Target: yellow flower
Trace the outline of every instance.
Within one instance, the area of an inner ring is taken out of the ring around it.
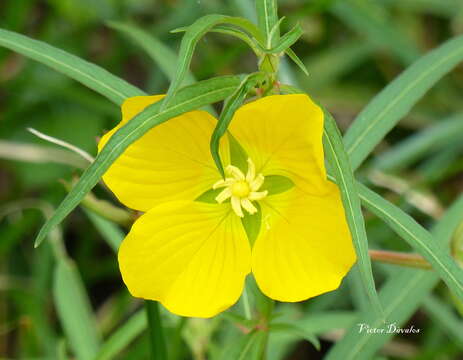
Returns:
[[[326,179],[322,144],[323,112],[307,95],[278,95],[266,97],[242,106],[235,114],[229,128],[232,137],[225,136],[221,142],[220,151],[227,177],[222,180],[210,154],[209,143],[217,120],[205,111],[190,112],[155,127],[134,143],[112,165],[102,179],[124,205],[146,213],[137,220],[120,247],[118,258],[123,279],[133,296],[160,301],[171,312],[182,316],[211,317],[233,305],[240,297],[246,276],[252,272],[261,291],[272,299],[289,302],[300,301],[336,289],[356,259],[337,186]],[[103,137],[99,145],[100,150],[117,129],[147,106],[160,100],[162,96],[131,97],[122,106],[123,121]],[[249,239],[242,222],[260,218],[261,223],[257,237]],[[246,155],[241,162],[231,149],[232,142],[240,144]],[[271,182],[282,178],[288,186],[278,189]],[[199,201],[203,195],[213,193],[212,202]]]

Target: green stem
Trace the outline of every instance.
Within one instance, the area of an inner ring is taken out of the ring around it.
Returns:
[[[246,287],[244,287],[242,298],[244,311],[245,317],[247,320],[251,320],[252,317],[250,308],[249,299]]]
[[[157,302],[148,300],[144,302],[147,314],[148,324],[148,329],[152,352],[151,360],[167,360],[167,350],[164,335],[160,314],[159,310],[159,306]]]

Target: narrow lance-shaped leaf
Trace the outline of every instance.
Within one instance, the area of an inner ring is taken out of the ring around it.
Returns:
[[[119,354],[136,338],[147,328],[147,317],[145,309],[141,309],[124,322],[125,323],[116,329],[101,347],[95,360],[109,360],[116,357]]]
[[[256,9],[258,20],[258,25],[261,30],[265,35],[265,43],[267,47],[271,47],[275,45],[279,39],[279,30],[277,27],[278,22],[277,5],[277,0],[256,0]],[[272,29],[273,31],[273,37],[272,34]]]
[[[99,345],[99,338],[96,329],[95,319],[93,318],[90,303],[82,281],[76,268],[73,262],[66,258],[59,258],[54,271],[53,296],[58,315],[71,346],[78,360],[92,360],[97,353]]]
[[[262,78],[263,74],[259,73],[254,73],[245,77],[234,93],[227,98],[217,124],[211,137],[210,147],[212,156],[217,167],[223,177],[225,177],[223,165],[219,153],[219,146],[220,140],[227,130],[230,123],[235,112],[243,103],[250,89],[255,86],[258,80]]]
[[[341,136],[334,120],[330,114],[325,109],[325,124],[324,143],[326,151],[326,155],[331,169],[339,187],[346,214],[347,221],[351,232],[358,259],[358,267],[364,288],[371,304],[378,317],[383,317],[383,310],[377,294],[373,277],[370,258],[368,252],[368,243],[363,216],[352,170],[350,166],[348,157],[344,149]]]
[[[151,128],[163,122],[187,112],[224,99],[235,91],[240,82],[239,76],[225,76],[199,82],[181,89],[170,105],[161,110],[162,100],[148,107],[141,113],[136,116],[114,134],[92,164],[85,171],[77,183],[71,190],[53,215],[45,224],[40,231],[36,239],[35,245],[38,246],[50,230],[61,222],[79,203],[88,192],[96,185],[100,178],[116,158],[121,155],[128,146],[139,138]]]
[[[176,75],[169,87],[166,98],[164,100],[163,104],[164,107],[168,106],[178,89],[181,85],[189,68],[195,47],[200,38],[203,36],[216,25],[225,24],[230,24],[244,29],[257,39],[261,40],[262,38],[260,30],[253,24],[244,18],[234,17],[212,14],[214,15],[207,15],[199,19],[187,28],[182,40],[176,66]]]
[[[415,312],[439,281],[439,278],[435,272],[429,271],[405,269],[392,272],[380,292],[381,301],[385,304],[384,310],[389,323],[394,323],[400,328]],[[396,334],[392,332],[380,335],[372,332],[359,332],[359,323],[367,324],[373,328],[384,326],[374,316],[369,306],[347,331],[346,335],[331,348],[326,358],[328,360],[336,360],[340,358],[347,360],[370,360],[375,353]],[[461,196],[444,215],[432,232],[433,236],[443,245],[447,245],[455,228],[463,219],[463,196]]]
[[[358,183],[357,186],[361,195],[364,205],[372,212],[387,223],[395,232],[405,240],[430,263],[441,278],[461,301],[463,301],[463,270],[453,260],[448,252],[443,249],[442,245],[436,242],[432,235],[415,221],[412,217],[362,184]]]
[[[282,36],[280,40],[277,45],[269,50],[267,51],[274,54],[286,51],[286,49],[290,48],[302,35],[303,31],[300,25],[301,24],[298,24],[292,28],[289,32]]]
[[[148,334],[151,345],[152,358],[158,360],[168,360],[168,354],[162,322],[159,309],[159,304],[155,301],[145,300],[145,306],[147,319],[149,330]]]
[[[0,45],[46,65],[78,81],[84,85],[106,97],[113,102],[119,105],[127,98],[133,96],[146,95],[143,91],[133,86],[103,69],[78,57],[45,43],[11,31],[0,29]]]
[[[381,6],[374,1],[361,3],[355,0],[335,1],[329,9],[332,12],[349,26],[363,37],[371,44],[381,50],[386,49],[401,61],[403,64],[408,65],[420,56],[420,52],[414,41],[409,37],[407,32],[400,31],[401,27],[395,25],[393,19],[384,16],[378,15],[377,7]]]
[[[304,73],[304,74],[308,76],[309,75],[308,71],[306,67],[302,61],[297,55],[291,48],[287,48],[285,51],[285,54],[301,69]]]
[[[463,35],[450,40],[421,58],[409,67],[374,98],[361,112],[345,134],[344,141],[351,163],[354,170],[360,166],[363,161],[383,138],[410,110],[426,92],[439,80],[463,60]]]
[[[165,75],[170,79],[175,78],[176,70],[177,55],[168,47],[149,33],[133,25],[117,22],[109,22],[108,26],[127,36],[143,49],[160,68]],[[191,73],[187,72],[185,75],[185,85],[193,83],[196,81]]]
[[[373,166],[383,171],[397,171],[402,169],[421,158],[430,153],[434,153],[440,149],[448,147],[449,143],[461,139],[463,132],[463,112],[452,116],[447,119],[440,120],[434,125],[429,127],[422,131],[416,133],[397,144],[388,151],[384,152],[374,160]]]

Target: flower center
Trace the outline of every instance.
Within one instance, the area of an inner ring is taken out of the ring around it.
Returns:
[[[248,196],[251,190],[249,185],[247,181],[237,181],[232,184],[231,187],[232,196],[235,196],[240,198],[244,198]]]
[[[250,214],[254,214],[258,211],[253,202],[265,198],[269,191],[258,191],[264,182],[265,178],[262,174],[255,175],[255,166],[251,159],[248,159],[248,170],[246,175],[238,168],[231,165],[227,166],[226,171],[228,176],[224,179],[219,181],[213,185],[213,189],[224,188],[215,199],[217,202],[221,203],[230,198],[232,208],[236,215],[240,217],[244,217],[243,208]]]

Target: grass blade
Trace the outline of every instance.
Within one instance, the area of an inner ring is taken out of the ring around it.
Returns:
[[[423,305],[425,310],[429,315],[435,323],[442,327],[461,349],[463,349],[463,323],[462,319],[457,317],[452,310],[453,310],[450,306],[442,301],[438,298],[430,294],[424,301]]]
[[[109,22],[108,26],[118,31],[128,37],[141,47],[160,68],[169,79],[175,78],[176,71],[177,55],[169,48],[149,33],[133,25],[116,22]],[[188,70],[185,76],[185,85],[193,83],[196,81],[192,74]]]
[[[368,252],[368,242],[366,233],[364,220],[353,174],[349,164],[349,160],[344,149],[341,136],[334,120],[328,112],[324,110],[325,116],[325,127],[324,142],[326,154],[331,169],[341,192],[341,196],[344,206],[347,220],[352,236],[358,259],[358,268],[362,282],[370,303],[377,316],[383,317],[382,307],[377,294],[371,267],[371,261]]]
[[[362,184],[358,183],[357,186],[364,205],[372,212],[384,221],[400,236],[429,262],[442,279],[459,299],[463,302],[463,270],[453,260],[448,252],[440,245],[436,242],[431,234],[417,223],[413,218],[394,205],[383,198]]]
[[[98,351],[99,345],[99,336],[96,330],[96,323],[93,317],[91,306],[84,287],[78,272],[73,262],[66,258],[59,258],[54,272],[53,295],[56,308],[62,325],[72,348],[78,360],[93,360]]]
[[[70,77],[106,97],[113,102],[119,105],[127,98],[133,96],[144,95],[144,92],[96,65],[88,62],[76,56],[45,43],[11,31],[0,29],[0,45],[46,65]]]
[[[85,213],[103,238],[112,250],[117,253],[120,245],[125,236],[121,229],[114,223],[106,219],[92,211],[84,208],[83,209]]]
[[[400,326],[404,324],[414,313],[439,281],[439,276],[434,272],[420,270],[402,269],[391,274],[380,292],[381,301],[385,304],[384,311],[389,322],[393,322]],[[328,360],[344,359],[349,360],[369,360],[395,334],[391,333],[379,335],[374,333],[360,332],[357,323],[363,323],[379,328],[383,325],[375,318],[370,308],[363,312],[351,328],[347,331],[346,335],[331,348],[326,358]],[[432,232],[435,238],[439,240],[442,245],[448,244],[455,229],[463,219],[463,196],[461,196],[444,215]]]
[[[159,305],[156,301],[145,300],[145,306],[148,324],[148,329],[149,337],[151,345],[152,357],[153,360],[167,360],[167,349],[159,309]]]
[[[37,247],[52,228],[60,223],[79,203],[83,198],[96,184],[115,159],[132,143],[153,127],[171,118],[215,102],[222,100],[234,92],[240,82],[239,77],[235,76],[224,76],[196,83],[180,90],[169,106],[161,110],[164,99],[148,107],[141,113],[135,117],[113,135],[103,150],[98,155],[95,160],[86,170],[78,182],[71,190],[50,219],[44,224],[37,237],[35,243]]]
[[[368,43],[380,49],[386,49],[395,55],[403,64],[407,65],[411,63],[419,57],[420,53],[414,42],[406,34],[402,33],[392,24],[390,19],[384,16],[379,16],[378,5],[373,2],[363,2],[361,5],[359,1],[345,0],[343,1],[337,1],[332,5],[331,10],[334,14],[361,35],[367,37]]]
[[[463,60],[463,35],[450,40],[421,58],[404,71],[399,77],[392,82],[371,101],[356,118],[344,137],[344,141],[354,170],[358,167],[380,141],[418,101],[434,84]]]
[[[437,151],[440,149],[448,146],[448,144],[460,138],[463,131],[463,114],[458,114],[448,119],[440,121],[435,125],[428,128],[423,131],[413,135],[396,145],[390,150],[381,154],[374,162],[372,166],[383,171],[397,171],[403,169],[428,153]]]
[[[168,47],[147,32],[133,25],[115,22],[111,22],[107,24],[112,28],[122,33],[131,39],[145,51],[171,81],[175,78],[177,71],[176,67],[177,59],[177,55]],[[195,78],[188,70],[185,75],[184,85],[188,85],[197,82]],[[215,109],[211,106],[206,106],[206,110],[215,115],[216,114]]]
[[[147,317],[145,310],[141,310],[133,315],[109,337],[101,347],[95,360],[109,360],[120,354],[124,348],[128,345],[147,328]]]

